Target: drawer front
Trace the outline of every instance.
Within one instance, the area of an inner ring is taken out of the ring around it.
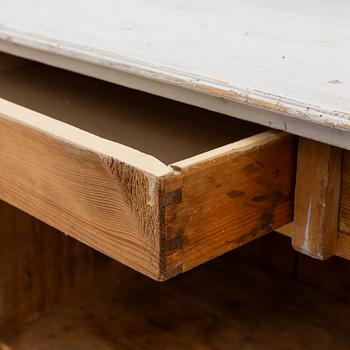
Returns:
[[[6,58],[6,64],[0,60],[0,120],[0,198],[74,238],[156,280],[164,280],[185,271],[252,240],[292,220],[296,149],[296,138],[283,132],[267,131],[258,126],[199,109],[147,95],[46,66]]]
[[[296,144],[293,136],[280,132],[271,131],[265,132],[169,166],[162,166],[152,157],[136,153],[127,161],[122,146],[117,143],[109,155],[106,146],[101,147],[91,133],[82,138],[82,131],[49,118],[5,101],[1,101],[0,124],[0,198],[105,254],[157,280],[167,279],[252,240],[292,220]],[[50,130],[59,130],[63,133],[60,138]],[[38,120],[42,120],[40,129]]]

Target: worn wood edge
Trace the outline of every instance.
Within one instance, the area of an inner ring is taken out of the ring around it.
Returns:
[[[121,184],[123,188],[127,204],[133,213],[138,223],[140,231],[145,236],[150,238],[150,244],[156,248],[158,263],[157,270],[147,276],[157,281],[165,281],[167,278],[165,271],[165,238],[164,233],[165,221],[164,213],[165,209],[164,202],[164,178],[154,176],[150,176],[134,169],[128,165],[112,158],[103,156],[101,159],[105,167],[107,172]]]
[[[340,205],[339,226],[337,231],[337,235],[336,248],[335,255],[350,260],[350,236],[347,230],[347,224],[346,226],[347,218],[342,215],[342,209],[344,212],[344,186],[347,184],[344,182],[348,172],[345,167],[346,163],[346,160],[348,156],[348,152],[343,152],[343,161],[341,175],[342,173],[342,181],[340,199]],[[276,230],[278,233],[282,234],[291,238],[293,237],[294,227],[294,222],[291,223]]]
[[[159,178],[158,195],[158,202],[159,224],[159,275],[156,281],[162,282],[167,281],[170,277],[167,269],[166,262],[166,255],[167,254],[166,247],[166,236],[165,232],[166,228],[166,219],[165,215],[166,205],[166,194],[165,189],[166,181],[166,177]]]
[[[194,157],[182,163],[187,165],[182,168],[173,164],[174,174],[165,177],[166,182],[165,203],[165,207],[180,204],[182,203],[183,192],[182,188],[178,188],[174,191],[168,193],[168,188],[167,184],[173,179],[178,179],[186,174],[196,178],[196,173],[201,171],[210,163],[214,164],[218,161],[232,161],[239,160],[242,156],[246,157],[262,149],[277,145],[281,143],[288,145],[291,155],[294,154],[295,162],[291,161],[294,165],[293,169],[295,170],[297,143],[297,137],[287,133],[276,131],[268,131],[237,142],[238,147],[232,147],[232,145],[223,146],[213,151],[209,151],[202,157]],[[282,225],[292,220],[293,209],[294,177],[294,171],[290,172],[291,178],[288,184],[288,194],[286,194],[287,202],[283,201],[277,209],[279,224],[266,222],[267,218],[262,215],[261,219],[265,228],[260,230],[258,234],[245,234],[234,241],[230,241],[230,248],[219,254],[208,256],[206,260],[199,263],[202,264],[230,250],[237,248],[274,230]],[[188,267],[190,261],[182,261],[178,266],[170,266],[167,260],[167,254],[174,252],[186,246],[185,237],[184,232],[178,232],[177,235],[170,239],[165,239],[165,271],[164,278],[168,279],[187,271],[199,265],[198,264]],[[232,198],[237,197],[241,197],[244,193],[232,193]],[[287,207],[291,208],[285,214],[281,215]],[[272,202],[279,201],[276,197]],[[168,228],[165,227],[164,234]]]
[[[349,114],[341,111],[324,111],[315,106],[305,106],[296,101],[283,99],[279,96],[275,96],[255,91],[243,90],[220,84],[216,81],[212,82],[202,77],[187,76],[185,72],[173,72],[168,70],[158,72],[159,68],[143,62],[134,65],[134,59],[114,55],[110,58],[105,52],[96,52],[92,55],[91,51],[83,47],[73,47],[65,46],[62,50],[62,44],[67,45],[67,43],[54,42],[44,38],[35,37],[35,44],[29,33],[19,33],[14,30],[2,27],[0,31],[0,49],[5,52],[49,64],[108,81],[186,103],[193,104],[211,110],[285,131],[350,150],[348,133],[350,128]]]
[[[16,123],[25,125],[33,129],[38,130],[46,135],[75,145],[82,149],[90,150],[103,156],[112,157],[152,175],[157,176],[162,176],[171,172],[173,170],[154,157],[146,154],[134,149],[118,143],[104,139],[75,127],[47,116],[26,108],[0,98],[0,117]]]
[[[217,159],[219,157],[223,157],[227,156],[234,157],[236,156],[239,157],[241,153],[248,151],[252,151],[257,148],[264,146],[271,142],[274,142],[282,138],[289,138],[294,136],[287,133],[280,131],[274,130],[270,130],[265,132],[254,135],[235,142],[194,156],[178,162],[173,163],[169,165],[176,171],[184,171],[191,167],[196,167],[208,161]]]
[[[157,80],[164,81],[168,83],[199,91],[211,95],[218,96],[225,99],[241,102],[265,109],[285,114],[300,119],[307,119],[315,123],[346,130],[350,130],[349,112],[322,110],[318,106],[306,105],[304,103],[263,92],[260,92],[253,89],[244,89],[227,85],[222,82],[212,80],[208,78],[192,74],[172,68],[161,66],[154,66],[153,63],[119,54],[112,55],[107,52],[99,50],[91,51],[88,47],[80,46],[74,46],[66,42],[61,42],[49,38],[36,36],[30,33],[20,32],[2,25],[0,32],[0,39],[6,43],[15,44],[43,51],[47,51],[61,55],[73,57],[79,60],[107,66],[111,69],[123,71]]]

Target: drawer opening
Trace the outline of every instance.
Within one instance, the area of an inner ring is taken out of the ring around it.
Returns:
[[[119,86],[60,69],[29,61],[28,64],[0,71],[0,98],[4,99],[66,123],[98,136],[127,146],[153,156],[167,165],[202,153],[256,134],[266,130],[264,127],[205,110]]]
[[[158,281],[164,281],[251,241],[292,221],[296,151],[296,138],[291,135],[194,107],[30,61],[14,60],[2,60],[0,56],[0,199],[24,211],[92,248]]]

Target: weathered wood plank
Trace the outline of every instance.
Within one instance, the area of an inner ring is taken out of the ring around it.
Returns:
[[[336,248],[338,228],[339,209],[341,185],[342,157],[342,150],[332,146],[306,139],[300,138],[299,142],[295,200],[294,218],[292,238],[293,247],[300,252],[321,260],[327,259],[336,254]]]
[[[297,139],[291,135],[271,131],[251,137],[231,145],[219,156],[213,152],[206,155],[206,160],[201,156],[175,164],[174,168],[178,171],[177,175],[168,177],[165,182],[165,191],[168,198],[165,208],[165,243],[166,251],[165,258],[166,274],[171,275],[186,271],[202,263],[259,237],[291,221],[293,217],[294,180],[296,161],[296,147]]]

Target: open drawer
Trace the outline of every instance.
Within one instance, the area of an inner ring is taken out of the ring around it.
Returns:
[[[294,136],[255,125],[76,74],[36,63],[17,66],[6,65],[0,72],[0,198],[101,252],[157,280],[164,280],[235,248],[287,223],[292,220],[296,149],[296,140]]]

